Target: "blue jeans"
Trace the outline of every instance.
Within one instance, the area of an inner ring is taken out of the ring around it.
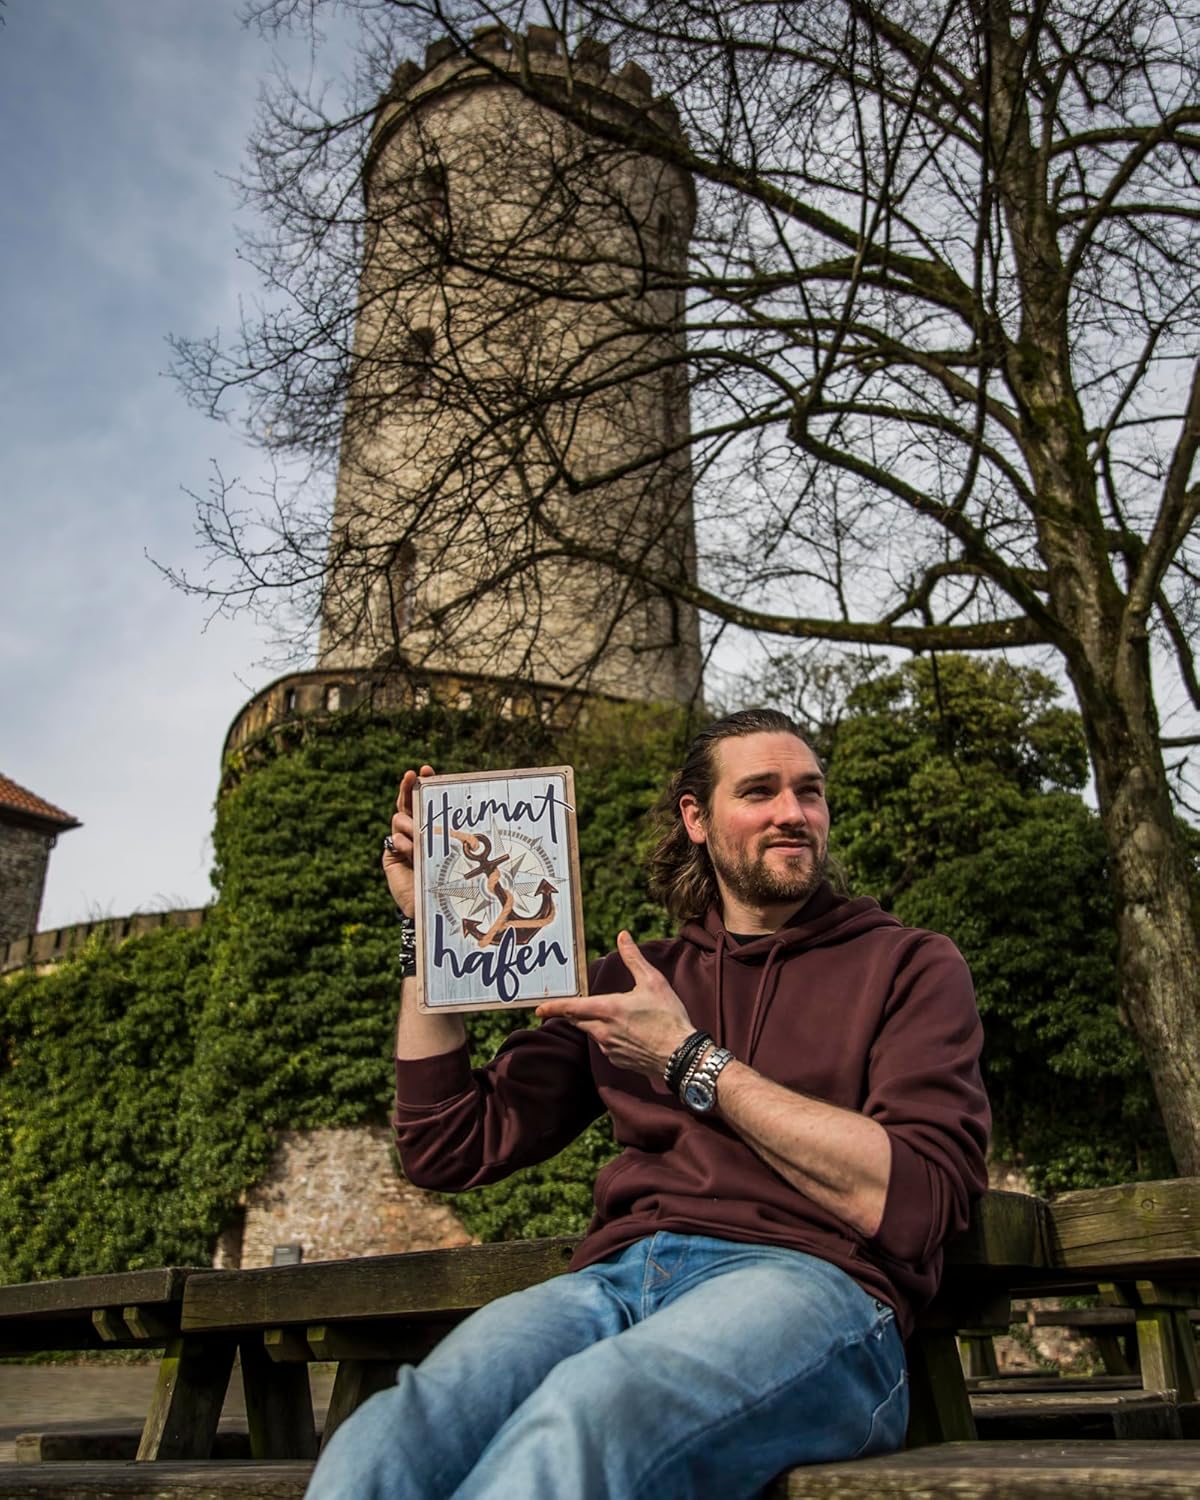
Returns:
[[[315,1469],[306,1500],[618,1500],[753,1497],[787,1467],[896,1450],[904,1440],[909,1403],[903,1349],[892,1311],[835,1267],[798,1251],[660,1232],[608,1260],[492,1302],[455,1329],[420,1366],[403,1368],[394,1387],[373,1396],[336,1431]]]

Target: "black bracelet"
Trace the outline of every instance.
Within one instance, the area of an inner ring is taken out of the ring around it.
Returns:
[[[696,1030],[672,1053],[664,1071],[664,1080],[672,1092],[678,1093],[679,1088],[697,1054],[712,1041],[710,1034],[702,1030]]]
[[[417,973],[416,952],[416,931],[414,919],[404,914],[397,908],[398,918],[401,928],[399,953],[400,971],[402,979],[415,977]]]

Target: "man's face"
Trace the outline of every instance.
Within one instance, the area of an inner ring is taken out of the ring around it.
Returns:
[[[726,923],[741,908],[743,912],[785,907],[790,911],[804,902],[824,875],[830,816],[824,793],[824,778],[814,755],[804,742],[789,733],[763,733],[721,740],[716,747],[718,778],[707,814],[688,798],[681,801],[681,810],[690,838],[707,847],[726,906]]]

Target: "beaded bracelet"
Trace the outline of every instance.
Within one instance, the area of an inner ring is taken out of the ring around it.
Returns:
[[[416,931],[414,918],[406,915],[397,906],[397,918],[400,924],[400,946],[398,954],[402,979],[415,977],[417,972],[416,955]]]
[[[696,1030],[675,1049],[667,1063],[663,1076],[667,1086],[677,1094],[681,1084],[697,1054],[712,1040],[710,1034],[702,1030]]]

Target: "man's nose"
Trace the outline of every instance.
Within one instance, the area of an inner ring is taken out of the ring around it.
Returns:
[[[780,793],[775,802],[775,821],[782,826],[798,825],[804,828],[807,824],[807,810],[803,802],[794,792],[788,790]]]

